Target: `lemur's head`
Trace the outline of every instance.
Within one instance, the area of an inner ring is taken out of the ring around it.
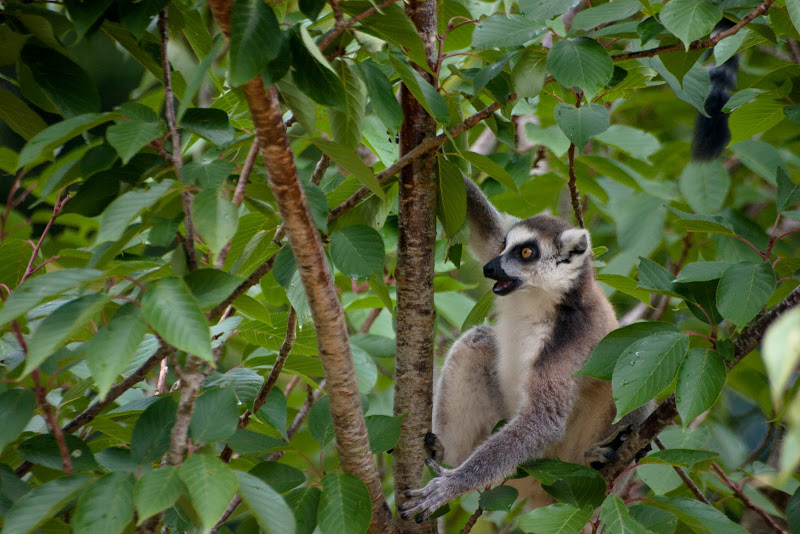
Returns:
[[[496,280],[493,290],[495,294],[502,296],[519,289],[537,289],[553,294],[563,294],[573,288],[592,259],[589,234],[586,230],[573,228],[561,219],[552,216],[540,215],[517,222],[508,232],[499,255],[484,266],[484,276]]]

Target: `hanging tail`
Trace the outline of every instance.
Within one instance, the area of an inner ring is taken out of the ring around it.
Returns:
[[[735,90],[737,82],[737,75],[739,63],[738,55],[735,55],[723,64],[710,69],[710,91],[705,103],[705,109],[708,117],[701,114],[697,114],[692,150],[693,161],[707,161],[719,157],[731,138],[728,122],[728,113],[721,111],[730,98],[729,91]],[[724,18],[716,27],[712,35],[730,28],[735,24]]]

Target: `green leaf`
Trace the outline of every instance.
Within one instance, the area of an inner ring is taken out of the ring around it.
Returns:
[[[532,98],[538,95],[541,91],[547,76],[546,62],[547,54],[540,47],[529,47],[524,50],[516,64],[513,68],[511,74],[513,87],[519,98]]]
[[[619,124],[615,124],[610,126],[607,130],[594,136],[594,139],[603,143],[614,147],[638,159],[645,161],[649,161],[649,157],[659,151],[661,146],[657,138],[650,133],[639,129],[624,125]]]
[[[127,164],[133,156],[134,156],[151,141],[161,136],[162,132],[161,124],[156,122],[128,121],[126,122],[120,122],[111,126],[107,129],[106,134],[109,143],[117,152],[122,160],[123,164]]]
[[[666,4],[659,14],[659,19],[666,29],[681,40],[687,49],[692,41],[696,40],[710,33],[722,16],[721,6],[711,0],[672,0]]]
[[[404,60],[393,55],[389,55],[389,61],[397,72],[404,84],[424,109],[439,122],[444,123],[448,123],[450,119],[449,109],[445,100],[428,81],[424,78]]]
[[[172,506],[181,495],[185,494],[186,490],[178,475],[179,467],[166,465],[146,472],[137,480],[135,487],[134,501],[138,516],[138,524],[141,524],[150,517]]]
[[[19,169],[33,162],[37,162],[41,159],[53,159],[52,153],[57,147],[76,136],[96,126],[121,117],[120,113],[90,113],[65,120],[51,125],[35,135],[22,149],[17,162]]]
[[[750,322],[766,304],[776,286],[775,274],[769,263],[765,262],[758,264],[744,262],[732,265],[725,271],[720,280],[717,290],[716,303],[721,316],[733,323],[740,329]]]
[[[472,37],[472,47],[478,49],[488,49],[497,47],[501,48],[517,46],[522,46],[544,34],[546,27],[541,21],[515,14],[507,15],[491,15],[480,21],[475,27]]]
[[[795,308],[780,316],[767,330],[765,335],[761,353],[769,380],[772,399],[775,406],[781,406],[786,388],[794,374],[797,364],[800,359],[800,308]]]
[[[285,446],[284,442],[280,440],[266,435],[251,431],[238,429],[228,441],[228,443],[235,452],[242,455],[251,455],[262,454],[275,449],[280,448]]]
[[[41,117],[27,105],[24,101],[5,89],[0,89],[0,117],[5,123],[10,128],[26,140],[29,140],[41,131],[45,129],[47,125]]]
[[[371,169],[365,165],[361,159],[355,154],[353,150],[332,141],[319,138],[310,138],[307,140],[314,144],[331,157],[332,160],[349,172],[363,185],[382,200],[386,199],[383,189],[375,177]]]
[[[249,470],[249,474],[257,477],[268,484],[273,489],[279,493],[285,493],[305,483],[306,479],[305,475],[300,470],[285,464],[273,461],[266,461],[258,464]]]
[[[228,121],[228,116],[223,110],[214,108],[190,108],[184,114],[179,123],[179,126],[188,130],[207,140],[213,144],[220,146],[225,145],[233,140],[234,132]]]
[[[593,505],[582,508],[577,508],[568,504],[559,503],[536,509],[519,517],[516,524],[521,530],[538,534],[577,534],[581,532],[586,524],[591,518],[594,509]]]
[[[77,64],[67,57],[52,49],[38,44],[33,40],[29,40],[22,49],[20,58],[30,69],[36,82],[52,101],[65,118],[71,118],[79,115],[100,111],[100,100],[96,86],[88,74]]]
[[[222,516],[229,502],[236,492],[238,484],[237,476],[230,468],[217,457],[203,454],[193,454],[179,467],[179,476],[188,489],[192,504],[199,517],[203,532],[208,533]]]
[[[531,143],[542,145],[551,151],[555,156],[560,158],[566,154],[570,144],[570,140],[566,137],[561,129],[556,125],[552,125],[546,128],[540,126],[532,123],[525,124],[525,135]]]
[[[684,212],[673,208],[668,208],[682,220],[675,222],[677,230],[692,232],[701,232],[716,233],[726,235],[735,235],[732,225],[727,219],[717,215],[697,215]]]
[[[382,273],[385,256],[383,240],[378,232],[368,226],[354,225],[345,227],[331,234],[330,239],[331,245],[330,252],[332,260],[337,269],[347,276],[354,279],[368,279],[373,273]]]
[[[610,80],[613,72],[613,63],[606,49],[595,40],[587,37],[579,37],[575,39],[562,39],[555,43],[548,53],[546,64],[548,70],[561,85],[567,88],[577,86],[584,90],[587,101],[591,101]]]
[[[281,496],[267,484],[255,476],[237,470],[235,474],[238,479],[238,492],[253,514],[262,530],[268,534],[295,534],[295,520],[291,509]]]
[[[787,504],[785,512],[788,525],[791,532],[796,532],[800,531],[800,489],[794,491],[794,493]],[[792,18],[800,23],[800,4],[797,8],[798,13]],[[794,0],[789,0],[787,4],[792,2]],[[796,24],[797,27],[800,27],[800,24]]]
[[[114,472],[105,475],[93,482],[82,494],[78,502],[72,522],[73,528],[79,532],[101,532],[111,534],[119,534],[123,532],[134,517],[134,505],[133,501],[135,480],[132,473]]]
[[[701,57],[703,51],[697,50],[692,50],[688,51],[680,50],[658,55],[665,68],[676,78],[678,84],[682,87],[685,76],[691,70]]]
[[[776,179],[777,181],[777,207],[778,211],[782,212],[794,206],[800,198],[800,187],[792,182],[788,177],[787,173],[783,167],[778,167]]]
[[[71,0],[65,0],[65,5],[69,13],[70,18],[73,22],[76,35],[76,41],[80,41],[111,4],[113,0],[97,0],[93,1]]]
[[[276,57],[281,45],[282,40],[278,21],[271,7],[261,0],[236,0],[233,4],[230,16],[230,68],[229,77],[231,85],[236,86],[242,85],[258,75],[266,68],[269,61]]]
[[[157,461],[169,449],[170,443],[171,431],[174,424],[177,412],[177,404],[169,397],[164,397],[159,399],[144,410],[136,421],[131,438],[131,454],[141,465]]]
[[[18,447],[17,452],[21,457],[30,462],[52,469],[63,470],[63,462],[59,446],[53,434],[38,434],[24,441]],[[76,435],[66,434],[64,436],[72,467],[76,472],[91,471],[100,468],[86,443]]]
[[[699,64],[695,64],[684,76],[682,80],[678,80],[666,67],[659,57],[652,57],[649,62],[649,66],[661,75],[668,84],[678,98],[688,103],[693,106],[702,114],[707,116],[705,109],[705,103],[710,87],[710,77],[707,69]]]
[[[610,121],[608,110],[604,106],[597,104],[589,104],[579,108],[566,104],[561,103],[555,107],[555,118],[558,125],[563,132],[578,149],[582,150],[593,136],[603,132],[609,127]]]
[[[130,302],[123,305],[115,314],[112,320],[95,334],[84,346],[86,361],[98,390],[98,396],[102,399],[131,360],[145,336],[146,330],[146,324],[141,314],[138,306]]]
[[[726,375],[725,363],[722,358],[716,351],[698,348],[690,350],[682,363],[677,375],[676,399],[677,407],[684,427],[714,404],[719,396],[725,383]]]
[[[273,389],[268,395],[265,404],[258,410],[258,417],[273,427],[286,439],[287,437],[287,405],[285,395],[278,389]]]
[[[729,119],[729,124],[731,132],[731,145],[748,139],[775,126],[784,119],[783,109],[784,102],[768,95],[758,97],[752,102],[743,105],[732,112]]]
[[[621,292],[634,297],[641,302],[650,306],[650,292],[646,290],[637,287],[637,281],[628,276],[617,275],[613,274],[597,274],[597,280]]]
[[[468,314],[461,327],[461,331],[464,332],[475,326],[483,324],[494,302],[494,294],[490,289],[478,300]]]
[[[474,166],[502,184],[506,187],[514,191],[518,191],[517,186],[509,172],[502,167],[487,156],[470,151],[463,151],[462,156]]]
[[[325,475],[322,479],[323,492],[320,500],[317,519],[321,534],[360,534],[366,532],[371,520],[371,502],[367,488],[361,480],[353,475],[346,473],[336,474],[332,473]]]
[[[239,417],[236,395],[232,387],[224,387],[207,390],[197,398],[190,422],[190,433],[194,442],[207,443],[226,440],[236,431]]]
[[[705,262],[701,261],[691,263],[683,267],[675,280],[676,283],[683,283],[707,281],[714,280],[720,278],[724,272],[731,264],[724,262]]]
[[[61,306],[42,320],[33,335],[29,343],[23,376],[27,375],[53,354],[103,308],[107,298],[105,294],[90,294],[72,300]]]
[[[358,388],[360,393],[367,394],[373,389],[377,382],[378,374],[377,368],[373,359],[368,353],[357,346],[351,345],[351,353],[358,381]]]
[[[172,277],[167,277],[155,281],[148,284],[141,300],[142,314],[153,329],[171,345],[179,349],[195,355],[209,362],[213,362],[213,356],[211,352],[210,333],[206,320],[197,302],[184,282],[180,278]]]
[[[366,417],[366,425],[368,433],[371,451],[374,453],[386,452],[394,448],[399,440],[401,433],[401,424],[404,416],[397,416],[374,415]]]
[[[674,290],[674,276],[668,271],[648,258],[640,257],[640,262],[638,267],[639,287],[652,292],[669,295],[679,296]]]
[[[633,343],[621,354],[615,366],[612,379],[612,388],[617,409],[616,420],[633,410],[647,403],[667,387],[672,382],[689,347],[688,337],[678,332],[658,332]]]
[[[370,61],[363,61],[358,64],[366,83],[371,105],[383,124],[392,132],[396,132],[401,128],[403,116],[402,108],[395,95],[392,85],[384,73]]]
[[[294,81],[299,89],[318,103],[344,111],[346,99],[343,83],[323,57],[319,60],[314,55],[319,53],[312,41],[309,47],[297,32],[293,32],[290,38],[290,47],[292,55],[294,69],[292,73]]]
[[[730,177],[720,158],[707,162],[690,162],[685,166],[680,178],[680,191],[690,206],[696,213],[713,213],[719,211],[723,205],[730,186]]]
[[[233,237],[236,232],[238,224],[238,207],[227,199],[220,196],[219,191],[212,189],[206,189],[195,195],[191,210],[192,218],[198,233],[214,255],[218,254]]]
[[[637,0],[618,0],[613,2],[582,10],[576,14],[572,22],[571,30],[587,30],[619,20],[625,19],[639,12],[642,8],[642,4]]]
[[[286,495],[286,500],[290,507],[292,508],[296,523],[296,534],[313,534],[317,524],[317,514],[321,493],[318,488],[310,487],[304,487],[292,491]]]
[[[0,420],[4,421],[0,428],[0,452],[7,445],[16,439],[19,434],[23,431],[27,424],[33,416],[36,405],[36,399],[33,391],[26,389],[15,388],[4,392],[0,396]]]
[[[553,459],[536,459],[522,464],[522,469],[541,482],[544,489],[559,501],[581,508],[588,505],[595,507],[600,505],[606,495],[606,484],[597,471],[585,465],[568,463]]]
[[[695,499],[682,497],[676,498],[654,497],[649,503],[675,514],[681,522],[685,524],[695,532],[701,534],[715,534],[723,532],[727,534],[747,534],[746,530],[732,521],[724,514],[712,506],[703,503]]]
[[[324,192],[316,185],[312,183],[303,183],[302,185],[309,203],[311,214],[315,224],[319,230],[325,234],[328,232],[327,225],[328,221],[327,218],[330,211],[327,199]]]
[[[58,512],[86,486],[92,481],[91,477],[84,475],[71,475],[55,479],[34,488],[14,503],[4,520],[4,532],[24,534],[31,532],[44,523]]]
[[[518,496],[518,491],[514,488],[510,486],[501,485],[481,493],[478,505],[486,511],[510,511]]]
[[[706,463],[720,455],[716,452],[712,451],[677,448],[663,449],[665,450],[656,451],[641,459],[639,463],[665,464],[689,469],[699,463]],[[692,349],[695,350],[703,350],[701,349]]]
[[[143,0],[138,2],[127,2],[118,6],[119,14],[120,19],[129,30],[139,39],[151,21],[153,16],[157,14],[168,2],[168,0]]]
[[[334,140],[340,144],[355,149],[361,142],[361,134],[366,109],[367,95],[366,88],[362,80],[344,60],[337,62],[336,67],[337,72],[343,83],[345,91],[345,97],[344,112],[332,108],[328,110],[329,119]]]
[[[466,219],[466,190],[462,174],[459,167],[442,156],[438,156],[438,175],[437,214],[448,236],[454,236]]]
[[[180,171],[181,180],[184,184],[197,186],[204,190],[209,189],[219,189],[236,168],[236,164],[232,162],[223,160],[215,160],[206,164],[195,162],[188,163],[183,166]]]
[[[645,528],[632,517],[629,512],[627,507],[622,499],[613,494],[609,494],[602,505],[600,516],[600,520],[604,525],[604,530],[608,530],[608,534],[648,534],[650,531]]]
[[[244,280],[226,272],[215,269],[200,269],[188,273],[184,276],[184,280],[192,293],[197,300],[201,309],[205,309],[210,308],[219,304],[229,297],[233,292]]]
[[[74,288],[84,283],[96,280],[103,277],[103,272],[92,269],[61,269],[51,273],[47,273],[37,276],[28,279],[9,296],[0,310],[0,324],[5,324],[25,313],[39,304],[45,299],[59,294],[68,289]],[[3,255],[4,259],[10,257]],[[0,254],[4,250],[0,248]]]
[[[139,188],[129,191],[118,197],[104,210],[100,222],[100,228],[95,239],[95,243],[99,244],[109,241],[115,241],[121,238],[131,221],[135,218],[144,210],[150,207],[169,191],[174,183],[171,179],[160,182],[152,183],[148,189]]]

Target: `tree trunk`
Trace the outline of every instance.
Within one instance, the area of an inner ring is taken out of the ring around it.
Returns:
[[[394,405],[394,415],[407,414],[402,425],[402,433],[394,453],[395,500],[399,504],[405,501],[404,492],[419,487],[426,453],[423,440],[425,433],[431,429],[433,377],[433,359],[435,316],[433,292],[434,258],[436,225],[435,216],[436,194],[436,152],[420,157],[400,172],[398,253],[396,270],[397,290],[396,370]],[[400,156],[408,153],[426,139],[436,136],[436,123],[403,85],[401,89],[401,101],[404,117],[400,138]],[[414,23],[425,45],[428,64],[432,66],[435,60],[436,40],[436,2],[412,0],[406,4],[406,12]],[[430,531],[433,524],[417,525],[412,518],[405,521],[397,518],[401,532]],[[432,83],[432,77],[421,69],[417,68],[420,74]]]

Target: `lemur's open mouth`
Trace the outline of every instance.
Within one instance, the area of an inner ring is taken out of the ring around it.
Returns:
[[[499,280],[495,283],[493,287],[493,291],[496,295],[503,296],[509,294],[519,286],[521,282],[519,279],[513,278]]]

